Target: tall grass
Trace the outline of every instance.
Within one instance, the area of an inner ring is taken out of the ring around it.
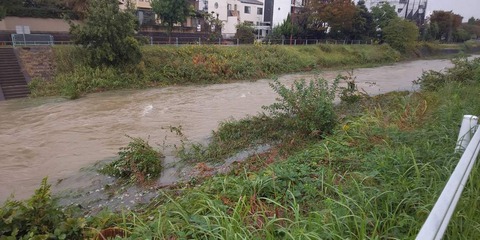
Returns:
[[[142,62],[135,66],[129,66],[122,69],[101,66],[93,68],[85,64],[85,57],[80,49],[72,47],[55,47],[56,73],[53,80],[45,82],[41,80],[36,80],[31,83],[32,96],[63,95],[73,99],[87,93],[124,88],[138,88],[179,84],[194,84],[217,83],[235,80],[249,80],[263,78],[275,75],[316,69],[350,67],[390,63],[397,61],[400,55],[388,46],[364,45],[357,45],[347,46],[341,45],[293,46],[268,46],[270,45],[229,47],[215,46],[200,46],[193,45],[180,47],[170,46],[144,46],[142,50],[143,56]]]
[[[480,101],[477,97],[480,83],[447,82],[439,91],[416,93],[393,93],[364,100],[361,114],[350,115],[329,135],[320,141],[311,139],[308,146],[285,159],[277,158],[273,162],[270,156],[252,158],[245,163],[236,165],[230,174],[212,177],[194,186],[162,192],[161,196],[147,208],[125,217],[126,221],[118,226],[129,230],[131,238],[146,236],[153,238],[248,239],[410,239],[415,237],[434,204],[460,157],[454,153],[458,124],[464,114],[477,114],[480,110]],[[477,207],[479,192],[478,182],[479,170],[475,168],[449,226],[445,238],[452,239],[477,239],[480,235],[480,211]],[[252,165],[263,166],[253,172]]]
[[[120,220],[108,215],[104,222],[101,215],[87,221],[91,229],[115,226],[132,239],[144,238],[149,239],[413,239],[428,215],[460,157],[454,152],[459,123],[464,114],[478,114],[480,110],[480,99],[477,94],[480,89],[480,77],[474,74],[471,81],[447,81],[433,91],[393,93],[364,99],[361,105],[350,104],[341,109],[349,114],[333,129],[333,133],[322,138],[311,138],[295,152],[287,156],[270,154],[255,156],[242,163],[236,163],[228,174],[215,176],[199,181],[193,181],[161,191],[156,199],[148,205],[131,212],[123,213]],[[476,239],[480,237],[479,179],[480,169],[475,166],[446,233],[445,239]],[[480,64],[476,63],[472,69],[459,66],[457,61],[457,68],[448,72],[457,74],[457,70],[478,71]]]

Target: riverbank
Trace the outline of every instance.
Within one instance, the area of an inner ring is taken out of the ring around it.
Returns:
[[[42,64],[48,70],[30,83],[31,97],[46,96],[63,96],[73,99],[77,98],[88,93],[122,89],[143,88],[163,86],[222,83],[246,79],[253,80],[282,74],[316,70],[341,69],[350,69],[360,67],[369,67],[389,64],[406,59],[410,60],[428,57],[449,55],[477,50],[479,44],[473,43],[459,45],[445,46],[428,43],[422,43],[413,51],[403,56],[387,45],[333,45],[327,44],[304,46],[254,45],[229,47],[221,46],[146,46],[142,47],[143,59],[137,66],[128,66],[120,69],[109,67],[90,67],[85,64],[85,60],[81,50],[70,46],[60,46],[53,48],[53,54],[49,52],[43,56],[42,61],[54,61],[54,64]]]
[[[205,142],[222,121],[253,115],[262,110],[260,106],[272,104],[277,96],[269,86],[273,79],[264,79],[255,81],[239,81],[232,83],[183,86],[130,90],[119,90],[90,94],[73,102],[59,97],[23,99],[0,102],[0,143],[0,184],[0,203],[13,192],[17,198],[24,199],[30,196],[42,178],[48,175],[49,180],[53,183],[72,176],[74,181],[62,181],[65,188],[82,187],[90,183],[90,177],[77,176],[79,169],[90,166],[103,159],[110,159],[116,155],[120,147],[126,146],[129,140],[125,135],[147,139],[167,156],[166,163],[172,162],[168,156],[175,156],[163,148],[181,145],[179,137],[169,131],[170,126],[181,126],[185,137],[194,142]],[[416,90],[412,83],[426,70],[441,70],[452,65],[449,60],[416,60],[379,67],[355,69],[353,73],[358,89],[373,95],[394,91]],[[330,71],[282,75],[277,79],[285,85],[290,85],[296,80],[304,79],[309,80],[319,77],[332,80],[339,74],[345,74],[345,71],[334,70]],[[175,181],[176,177],[175,170],[162,175],[161,184]],[[59,190],[55,185],[53,191]]]
[[[250,239],[305,239],[337,238],[341,239],[392,238],[413,238],[419,230],[460,156],[453,152],[458,132],[458,125],[464,114],[476,114],[480,111],[478,93],[480,89],[479,59],[472,63],[457,61],[457,68],[444,75],[425,75],[420,84],[425,90],[417,93],[401,92],[391,93],[374,97],[364,97],[355,102],[342,105],[334,111],[340,118],[331,133],[321,136],[299,131],[305,137],[300,139],[294,129],[308,125],[294,124],[282,145],[238,163],[224,174],[203,178],[197,178],[183,184],[157,191],[154,200],[147,205],[138,207],[134,210],[116,214],[106,211],[87,219],[67,214],[69,226],[77,227],[67,236],[92,237],[103,229],[113,229],[130,238],[199,238],[230,239],[234,236]],[[476,227],[480,222],[480,215],[477,198],[480,193],[478,182],[479,170],[475,167],[451,221],[445,237],[451,239],[463,238],[476,239],[480,234]],[[256,128],[252,125],[242,131],[242,135],[228,134],[244,126],[236,123],[252,121],[251,117],[237,121],[232,121],[227,129],[224,124],[214,135],[225,137],[213,141],[225,141],[223,145],[234,145],[238,138],[267,136],[260,131],[276,131],[269,128]],[[47,194],[41,196],[37,194],[35,199],[47,199],[41,209],[54,211]],[[289,124],[302,119],[292,120],[286,118],[280,125]],[[55,212],[61,223],[68,222],[59,213]],[[29,214],[28,207],[19,213]],[[208,172],[208,165],[201,168]],[[16,209],[11,203],[8,209]]]

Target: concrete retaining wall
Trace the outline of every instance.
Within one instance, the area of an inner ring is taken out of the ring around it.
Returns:
[[[54,53],[51,47],[27,47],[23,48],[17,48],[18,55],[20,59],[23,70],[26,71],[31,79],[38,78],[48,80],[52,79],[55,73],[55,64]]]

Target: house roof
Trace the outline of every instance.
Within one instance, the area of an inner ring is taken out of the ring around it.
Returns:
[[[248,4],[263,5],[263,3],[257,0],[240,0],[240,2]]]

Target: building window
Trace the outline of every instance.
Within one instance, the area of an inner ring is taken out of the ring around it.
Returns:
[[[244,11],[244,13],[249,14],[251,13],[251,7],[249,6],[245,6]]]
[[[215,2],[214,7],[216,9],[218,9],[219,5],[218,2]]]
[[[231,4],[227,4],[227,9],[228,11],[232,10],[231,7],[232,9],[232,5]]]
[[[257,10],[257,15],[263,15],[263,8],[258,7]]]

